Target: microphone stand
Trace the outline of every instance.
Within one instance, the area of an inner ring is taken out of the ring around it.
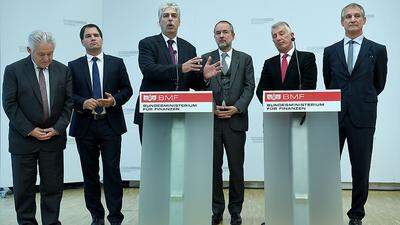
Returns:
[[[179,91],[179,73],[177,59],[176,60],[175,68],[176,72],[176,86],[175,91]],[[175,49],[173,52],[173,56],[176,58],[177,51]]]
[[[299,64],[298,54],[296,44],[295,38],[293,36],[291,40],[293,41],[294,45],[294,52],[295,52],[297,68],[298,74],[299,85],[298,90],[302,90],[302,77]],[[300,122],[300,127],[305,121],[306,117],[306,113],[303,114],[305,115],[302,115]]]

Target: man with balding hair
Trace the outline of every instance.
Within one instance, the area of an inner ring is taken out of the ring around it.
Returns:
[[[36,217],[35,188],[37,173],[37,167],[39,168],[41,204],[41,216],[43,225],[57,225],[62,224],[59,220],[60,203],[63,190],[63,151],[66,146],[66,129],[69,123],[72,109],[72,81],[66,66],[54,60],[53,55],[55,47],[55,41],[51,33],[40,31],[34,31],[29,36],[27,49],[30,55],[25,58],[7,66],[4,73],[2,101],[5,113],[9,119],[9,150],[11,154],[13,179],[14,201],[18,225],[37,225]]]

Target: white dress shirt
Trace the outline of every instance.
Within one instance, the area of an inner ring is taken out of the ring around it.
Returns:
[[[287,55],[287,59],[286,57],[287,61],[288,65],[289,65],[291,58],[294,52],[294,48],[293,48],[286,53]],[[280,53],[280,64],[282,64],[282,58],[285,53]]]

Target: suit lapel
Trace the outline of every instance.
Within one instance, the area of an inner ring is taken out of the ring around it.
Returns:
[[[41,96],[40,89],[36,73],[34,67],[34,65],[30,56],[26,57],[25,72],[26,73],[29,81],[33,90],[34,94],[41,104],[43,104],[42,101]]]
[[[92,83],[90,75],[88,61],[86,56],[84,56],[80,58],[81,70],[82,72],[83,70],[83,78],[89,89],[90,90],[92,90]]]
[[[284,82],[282,82],[281,71],[281,65],[280,54],[279,54],[273,58],[274,72],[273,70],[272,77],[273,75],[278,82],[279,80],[280,86],[281,87],[282,87]],[[279,89],[281,89],[280,87]]]
[[[211,63],[213,64],[220,60],[221,60],[219,54],[218,50],[213,51],[210,55],[212,58],[212,59]],[[221,82],[221,76],[222,72],[221,70],[220,74],[219,74],[211,79],[215,78],[215,79],[218,83],[219,86],[222,87]],[[205,59],[208,60],[208,59],[209,58]]]
[[[104,59],[103,66],[103,77],[102,92],[104,93],[106,89],[108,83],[107,81],[109,77],[109,67],[106,65],[110,65],[109,62],[109,60],[108,55],[104,54],[103,55],[103,61]],[[103,97],[105,97],[104,95]]]
[[[360,65],[363,59],[364,60],[366,58],[365,56],[367,53],[370,45],[368,44],[370,43],[365,37],[364,40],[362,42],[360,50],[358,55],[352,72],[354,73]]]
[[[292,74],[296,74],[297,75],[297,68],[296,55],[295,51],[297,50],[294,50],[291,57],[290,62],[289,62],[287,70],[286,69],[285,79],[283,83],[287,83],[285,82],[290,79],[288,77],[292,76]],[[296,72],[294,72],[295,70]]]
[[[51,64],[49,66],[49,75],[50,95],[50,110],[53,105],[55,97],[57,93],[57,87],[58,89],[57,80],[58,76],[56,75],[54,66],[55,65]]]
[[[186,51],[184,50],[185,46],[181,44],[183,43],[181,42],[180,38],[177,38],[178,54],[177,64],[178,63],[184,63],[185,59],[185,53]],[[168,49],[169,48],[165,48],[167,49],[167,53],[169,61],[169,63],[171,63],[172,65],[172,60],[169,54]]]
[[[239,64],[239,57],[238,53],[234,50],[232,52],[232,59],[230,65],[231,76],[230,79],[230,87],[232,87],[232,85],[236,77],[237,68]]]
[[[346,71],[348,71],[348,69],[346,60],[344,52],[344,41],[343,40],[339,41],[336,45],[336,50],[338,57],[339,60],[342,64]],[[349,75],[350,75],[349,72],[346,73]]]

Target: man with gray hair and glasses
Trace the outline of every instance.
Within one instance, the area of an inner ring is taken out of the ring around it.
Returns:
[[[221,70],[219,61],[211,65],[211,58],[206,62],[202,72],[201,57],[197,57],[196,50],[194,46],[182,38],[177,37],[178,31],[180,24],[180,7],[175,3],[170,2],[160,5],[158,12],[158,20],[161,30],[160,34],[144,38],[139,43],[139,55],[138,59],[140,69],[143,75],[140,91],[187,91],[191,89],[197,90],[206,87],[210,78],[218,74]],[[139,125],[140,138],[142,141],[143,114],[139,112],[139,99],[138,97],[135,113],[134,123]]]
[[[355,3],[351,3],[343,8],[341,14],[341,25],[343,26],[345,33],[344,39],[324,49],[323,62],[323,71],[324,81],[326,89],[341,89],[341,110],[339,113],[339,133],[340,153],[342,153],[345,141],[347,141],[352,171],[352,200],[351,207],[347,214],[350,220],[348,225],[361,225],[365,214],[364,206],[367,200],[369,184],[369,175],[377,113],[377,108],[378,96],[383,90],[385,85],[387,73],[387,54],[385,46],[374,42],[365,38],[363,34],[363,27],[366,22],[365,12],[362,6]]]
[[[35,194],[35,188],[38,166],[40,173],[41,217],[43,225],[60,225],[59,212],[63,189],[63,151],[66,145],[66,129],[69,123],[72,109],[72,81],[66,66],[52,59],[55,46],[55,41],[51,33],[40,31],[34,31],[29,36],[27,49],[29,56],[7,66],[4,73],[2,100],[5,113],[9,119],[9,150],[11,154],[12,166],[14,199],[18,225],[38,225],[35,215],[36,211]]]

